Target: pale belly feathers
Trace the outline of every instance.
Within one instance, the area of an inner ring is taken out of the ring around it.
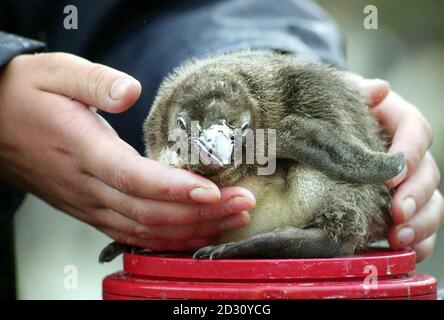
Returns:
[[[287,171],[278,166],[275,173],[269,176],[253,176],[245,177],[235,185],[244,187],[251,191],[256,197],[256,207],[249,211],[251,216],[251,222],[246,226],[237,230],[229,231],[219,237],[219,242],[223,243],[237,241],[259,234],[271,231],[275,229],[290,226],[301,228],[308,226],[312,221],[317,207],[327,189],[333,182],[326,176],[320,172],[305,165],[299,164],[294,164]]]

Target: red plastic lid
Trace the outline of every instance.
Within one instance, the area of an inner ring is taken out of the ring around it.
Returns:
[[[265,282],[282,280],[291,281],[331,279],[343,279],[364,278],[373,272],[377,272],[378,278],[384,278],[407,274],[415,270],[415,263],[416,257],[413,249],[393,252],[387,251],[372,252],[350,257],[322,259],[254,259],[242,260],[238,259],[216,260],[196,260],[186,256],[174,255],[145,255],[125,253],[124,258],[124,271],[131,274],[141,276],[166,280],[169,279],[198,280],[211,279],[220,281],[237,280]]]

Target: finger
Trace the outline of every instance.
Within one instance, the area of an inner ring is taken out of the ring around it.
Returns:
[[[404,248],[407,246],[416,244],[427,238],[436,232],[440,226],[442,218],[442,212],[444,209],[444,202],[441,194],[436,190],[429,202],[408,222],[400,226],[393,226],[389,232],[388,237],[391,247],[395,249]]]
[[[412,117],[404,120],[400,123],[394,136],[393,137],[392,144],[388,151],[390,153],[395,154],[399,152],[403,152],[407,163],[407,171],[404,178],[412,175],[417,169],[427,151],[431,145],[431,135],[427,131],[426,127],[421,125],[417,118]],[[404,180],[401,175],[396,177],[389,182],[390,187],[394,187]]]
[[[369,104],[372,108],[380,103],[386,98],[390,91],[390,86],[388,82],[384,80],[378,79],[366,79],[359,75],[349,72],[344,72],[344,80],[353,88],[357,89],[361,94],[365,98],[369,101]]]
[[[390,91],[390,87],[389,83],[383,80],[377,79],[364,79],[360,84],[360,92],[364,97],[368,99],[370,107],[374,107],[381,103],[388,95]]]
[[[414,246],[413,248],[416,252],[416,260],[419,264],[419,262],[423,262],[429,257],[430,257],[433,251],[436,241],[437,236],[438,235],[434,234],[432,236]]]
[[[140,95],[141,91],[141,86],[139,82],[129,75],[106,66],[94,63],[74,55],[63,53],[46,53],[38,56],[44,74],[39,79],[39,88],[43,90],[73,98],[88,106],[93,106],[105,111],[114,113],[124,111],[134,104]]]
[[[114,210],[127,217],[132,220],[148,226],[169,225],[178,225],[196,223],[209,220],[219,220],[229,215],[249,210],[254,207],[254,197],[245,189],[233,187],[222,190],[221,195],[221,201],[214,204],[201,204],[154,200],[140,198],[125,194],[106,185],[95,178],[94,185],[91,192],[93,196],[101,201],[103,206]]]
[[[394,154],[398,152],[403,152],[406,158],[407,166],[406,171],[401,172],[398,176],[390,180],[387,184],[391,187],[395,187],[401,183],[405,178],[413,174],[416,170],[423,158],[426,152],[432,144],[432,133],[430,125],[414,106],[404,100],[394,92],[390,92],[387,98],[380,104],[372,110],[378,121],[382,124],[389,135],[393,137],[392,144],[388,152]]]
[[[221,193],[222,197],[221,198],[227,207],[230,207],[230,205],[226,204],[226,201],[231,200],[237,200],[238,197],[242,199],[239,200],[244,200],[250,203],[251,208],[254,208],[256,204],[256,200],[254,195],[248,190],[242,187],[233,186],[231,187],[226,187],[221,189]],[[232,201],[234,202],[230,204],[235,206],[235,201]]]
[[[244,226],[249,222],[249,215],[245,213],[230,216],[225,218],[220,221],[210,221],[193,224],[182,225],[178,226],[145,226],[129,219],[110,209],[97,209],[93,214],[95,221],[94,226],[109,228],[120,231],[130,236],[146,240],[179,241],[186,241],[197,238],[208,238],[216,236],[222,232],[229,229],[235,229]]]
[[[93,140],[88,137],[83,138],[76,149],[80,165],[84,171],[102,181],[115,189],[125,193],[144,198],[173,201],[194,201],[204,203],[214,203],[220,201],[220,191],[214,183],[207,179],[191,172],[181,169],[172,168],[153,160],[142,157],[129,145],[116,137],[112,139],[107,136],[95,136]]]
[[[435,162],[430,153],[426,153],[425,157],[416,171],[398,187],[391,201],[391,208],[393,220],[395,224],[400,224],[406,222],[411,219],[416,212],[422,209],[423,206],[429,201],[440,182],[440,172]]]
[[[209,238],[217,236],[227,230],[237,229],[247,225],[250,221],[250,216],[246,211],[241,213],[228,216],[219,221],[207,221],[199,223],[176,226],[154,226],[156,227],[146,226],[142,229],[138,229],[137,236],[140,238],[148,240],[159,240],[186,241],[195,238]]]
[[[193,239],[186,241],[170,241],[148,240],[141,239],[110,228],[98,227],[97,229],[108,235],[111,238],[120,243],[142,248],[158,251],[182,251],[191,250],[203,247],[212,243],[212,239]]]

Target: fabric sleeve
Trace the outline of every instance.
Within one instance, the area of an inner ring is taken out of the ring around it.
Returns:
[[[205,5],[198,6],[199,1],[189,1],[189,8],[176,9],[162,17],[162,24],[157,26],[161,34],[166,34],[169,29],[171,37],[178,36],[176,45],[172,44],[172,38],[159,38],[160,46],[165,42],[172,46],[186,48],[193,48],[191,54],[195,55],[252,48],[259,49],[271,49],[293,53],[300,59],[311,62],[326,63],[341,68],[345,68],[344,44],[341,33],[336,24],[320,7],[310,0],[282,0],[278,1],[262,0],[232,0],[228,1],[209,2]]]
[[[0,67],[6,64],[14,57],[19,54],[36,52],[44,50],[45,46],[42,42],[11,34],[0,31]]]

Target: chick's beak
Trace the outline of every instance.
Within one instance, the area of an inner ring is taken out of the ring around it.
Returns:
[[[220,167],[230,164],[234,146],[234,142],[232,141],[233,131],[225,123],[221,125],[213,125],[207,129],[203,130],[198,138],[194,138],[190,141],[197,146],[200,154],[201,161],[206,165],[214,165]]]

